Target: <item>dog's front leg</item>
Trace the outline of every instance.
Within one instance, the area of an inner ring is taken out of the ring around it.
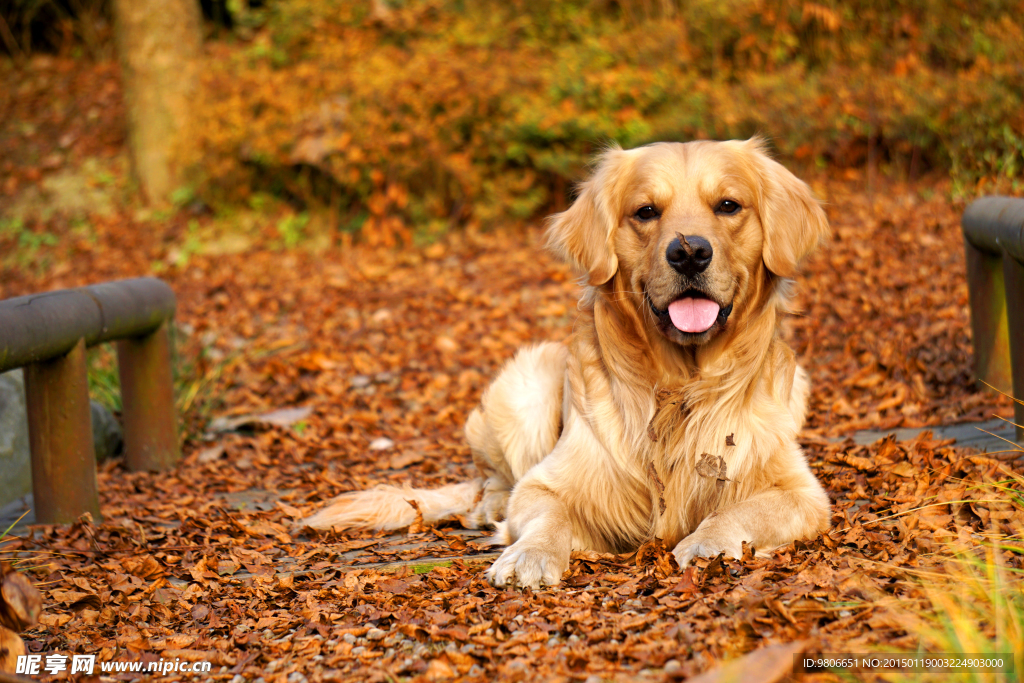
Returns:
[[[737,558],[742,556],[742,543],[747,542],[760,551],[766,551],[801,538],[809,538],[828,528],[830,507],[827,494],[807,467],[801,455],[799,465],[789,480],[754,495],[749,498],[718,510],[703,520],[696,530],[678,543],[673,552],[680,567],[686,567],[694,557],[713,557],[721,553]]]
[[[538,588],[542,585],[557,585],[569,565],[572,546],[572,526],[566,506],[554,492],[540,484],[524,481],[516,488],[510,500],[506,531],[510,540],[515,540],[502,554],[488,570],[486,575],[489,582],[497,587],[512,586]]]

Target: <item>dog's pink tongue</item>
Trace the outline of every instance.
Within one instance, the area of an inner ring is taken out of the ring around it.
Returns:
[[[697,299],[688,297],[674,301],[668,307],[668,312],[673,325],[681,331],[689,333],[701,333],[709,329],[716,321],[720,308],[718,304],[708,299]]]

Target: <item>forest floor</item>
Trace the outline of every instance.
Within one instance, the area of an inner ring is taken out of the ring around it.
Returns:
[[[903,182],[853,169],[816,171],[808,179],[826,205],[835,236],[798,278],[798,313],[786,321],[786,335],[812,379],[811,411],[800,441],[834,503],[831,531],[761,558],[702,560],[682,573],[657,543],[627,557],[577,553],[561,586],[537,592],[489,587],[482,574],[494,550],[452,521],[391,535],[296,532],[291,524],[339,492],[391,481],[431,487],[473,476],[461,426],[494,372],[524,343],[568,337],[579,291],[568,269],[543,252],[538,226],[455,232],[427,246],[384,251],[311,234],[290,244],[281,207],[214,215],[199,205],[164,214],[136,210],[122,202],[124,143],[102,98],[117,92],[116,77],[99,68],[85,75],[46,61],[35,75],[99,118],[51,117],[29,89],[5,107],[33,125],[0,129],[0,298],[127,277],[158,275],[176,291],[185,457],[173,472],[129,473],[116,458],[99,466],[102,519],[61,527],[38,526],[0,543],[0,556],[20,562],[45,595],[42,624],[23,634],[31,652],[98,655],[100,660],[179,659],[213,662],[209,680],[306,682],[311,680],[680,680],[706,671],[707,680],[728,680],[718,665],[748,653],[742,681],[837,680],[829,673],[793,673],[793,654],[801,652],[1001,652],[1004,576],[1020,571],[1021,453],[978,454],[929,437],[859,446],[846,437],[859,430],[933,426],[1012,415],[1009,400],[974,386],[959,204],[940,177]],[[215,417],[255,416],[286,408],[309,409],[288,426],[249,417],[220,432]],[[110,365],[109,351],[92,355],[97,373]]]

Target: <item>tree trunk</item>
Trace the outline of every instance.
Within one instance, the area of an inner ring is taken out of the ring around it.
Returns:
[[[183,159],[187,156],[192,101],[195,95],[202,36],[201,14],[197,0],[114,0],[116,42],[122,67],[132,169],[144,197],[151,206],[168,205],[171,192],[182,184]]]

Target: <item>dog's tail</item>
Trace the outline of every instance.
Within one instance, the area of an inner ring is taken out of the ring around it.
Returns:
[[[409,501],[414,501],[418,507],[424,522],[436,521],[455,515],[467,515],[472,512],[481,499],[485,479],[476,479],[471,481],[454,484],[431,490],[381,485],[369,490],[344,493],[336,498],[312,516],[301,521],[300,525],[320,529],[342,528],[346,529],[365,528],[391,530],[409,526],[416,520],[417,510]]]

